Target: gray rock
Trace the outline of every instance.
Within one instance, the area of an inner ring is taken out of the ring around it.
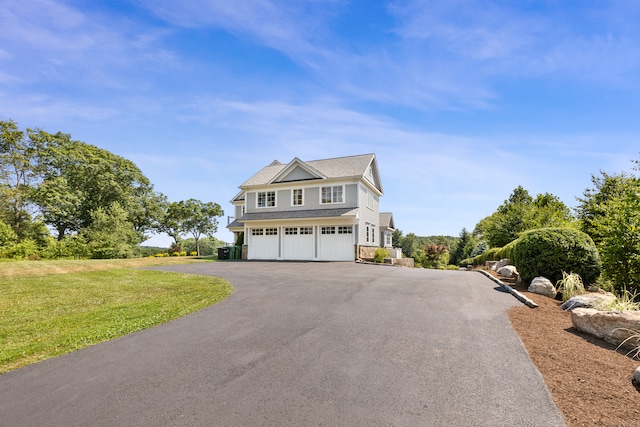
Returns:
[[[585,293],[587,294],[577,295],[571,298],[561,305],[563,310],[571,310],[582,307],[587,308],[603,309],[609,304],[615,301],[616,299],[615,295],[608,293]]]
[[[528,291],[534,293],[543,295],[552,298],[556,297],[557,291],[551,281],[544,277],[539,276],[533,279],[531,283],[528,288]]]
[[[502,259],[494,264],[491,268],[494,271],[498,272],[501,268],[510,264],[510,260],[508,259]]]
[[[599,311],[595,309],[587,308],[576,308],[571,313],[572,322],[574,327],[580,331],[588,333],[615,345],[620,346],[625,350],[632,351],[636,349],[640,344],[640,311]]]
[[[635,371],[634,377],[636,382],[640,384],[640,365]]]
[[[518,273],[516,267],[512,265],[506,265],[497,270],[497,274],[503,277],[508,278],[517,277]]]

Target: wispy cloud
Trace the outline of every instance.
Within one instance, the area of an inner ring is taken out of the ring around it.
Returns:
[[[391,3],[390,11],[398,18],[398,34],[405,39],[419,42],[425,51],[434,46],[451,56],[443,60],[458,58],[468,61],[466,66],[476,65],[476,71],[484,75],[531,76],[559,73],[561,78],[595,80],[604,81],[631,71],[637,71],[640,66],[640,49],[637,42],[640,32],[637,26],[628,24],[640,20],[640,9],[626,2],[611,2],[606,5],[590,3],[572,4],[546,3],[544,10],[536,10],[533,6],[524,14],[521,4],[498,2],[481,2],[473,0],[461,0],[446,2],[427,0],[401,0]]]

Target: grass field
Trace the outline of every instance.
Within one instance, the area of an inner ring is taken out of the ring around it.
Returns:
[[[140,270],[133,268],[152,265],[203,261],[174,258],[154,259],[153,258],[126,260],[34,261],[0,263],[0,374],[26,365],[124,335],[178,318],[225,299],[232,293],[232,286],[223,279],[203,276]]]

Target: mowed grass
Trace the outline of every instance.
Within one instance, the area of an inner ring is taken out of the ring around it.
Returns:
[[[42,264],[35,271],[7,274],[1,273],[9,265],[18,263],[4,263],[0,264],[0,374],[23,366],[134,332],[178,318],[220,301],[229,296],[233,289],[227,281],[214,277],[110,267],[105,270],[104,263],[92,261],[70,261],[66,270],[64,261],[46,262],[32,262],[28,264]],[[54,267],[55,273],[42,274]],[[115,266],[128,264],[111,261]]]

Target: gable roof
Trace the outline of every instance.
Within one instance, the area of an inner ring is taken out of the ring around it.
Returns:
[[[347,178],[364,178],[382,193],[382,188],[379,177],[375,154],[365,154],[360,155],[308,161],[305,162],[295,157],[287,166],[276,161],[263,168],[242,184],[240,188],[255,186],[267,185],[272,183],[286,181],[286,177],[297,168],[300,168],[308,174],[304,179],[324,179]],[[372,177],[368,176],[369,166],[372,171]]]
[[[379,221],[380,227],[391,229],[395,229],[395,226],[392,213],[390,212],[383,212],[379,214]]]

